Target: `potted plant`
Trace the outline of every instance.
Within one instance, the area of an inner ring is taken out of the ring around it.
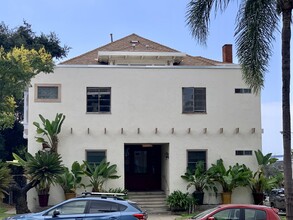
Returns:
[[[173,192],[167,197],[167,199],[166,201],[171,211],[176,212],[180,211],[184,211],[188,210],[189,206],[192,205],[192,200],[188,193],[184,193],[178,190]]]
[[[222,187],[223,192],[222,193],[222,202],[223,204],[227,204],[231,203],[231,199],[232,191],[236,188],[240,186],[245,186],[249,185],[249,180],[252,174],[251,170],[244,165],[245,164],[239,165],[238,163],[233,166],[234,167],[230,166],[227,170],[225,167],[222,159],[218,159],[220,160],[217,160],[216,164],[212,164],[211,168],[208,170],[209,174],[214,181],[219,183]]]
[[[70,171],[69,169],[65,167],[64,170],[64,172],[60,175],[59,176],[57,180],[58,184],[62,187],[63,191],[64,191],[65,199],[73,198],[76,197],[76,189],[83,186],[84,187],[85,187],[84,184],[81,183],[82,179],[82,175],[84,175],[84,169],[85,165],[84,164],[80,165],[76,160],[72,165]]]
[[[50,185],[47,181],[42,181],[36,186],[36,190],[38,194],[39,204],[40,207],[44,207],[48,206],[49,197]]]
[[[55,184],[59,175],[63,172],[63,167],[61,164],[61,157],[58,153],[43,151],[38,151],[35,155],[35,157],[29,154],[26,154],[26,161],[25,161],[18,157],[18,160],[25,164],[26,173],[28,173],[30,179],[36,182],[36,189],[38,193],[39,197],[40,206],[42,207],[48,205],[49,192],[51,184]],[[14,156],[17,157],[17,155]]]
[[[252,191],[253,196],[255,204],[262,205],[264,200],[264,195],[265,191],[270,191],[270,190],[278,185],[278,180],[279,180],[278,176],[276,176],[266,175],[266,171],[265,173],[266,168],[277,161],[277,159],[271,157],[271,153],[264,155],[263,154],[260,150],[254,152],[257,160],[258,165],[258,169],[257,170],[249,180],[249,185]]]
[[[188,182],[187,189],[191,188],[189,187],[193,187],[196,189],[193,193],[194,198],[197,205],[201,205],[203,204],[204,194],[204,190],[212,189],[216,192],[216,187],[215,187],[213,182],[204,167],[204,163],[203,161],[199,161],[196,165],[196,167],[194,171],[193,172],[189,169],[187,169],[187,172],[183,175],[180,177],[184,179],[184,180]]]
[[[121,177],[117,175],[116,176],[117,170],[117,166],[116,164],[110,165],[110,162],[106,162],[104,159],[99,165],[92,165],[90,164],[86,161],[84,161],[85,167],[86,167],[84,173],[89,177],[90,181],[90,186],[93,186],[92,191],[98,192],[102,192],[103,190],[103,186],[104,182],[108,179],[116,179]]]

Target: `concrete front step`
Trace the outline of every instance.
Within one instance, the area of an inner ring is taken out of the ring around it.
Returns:
[[[142,210],[146,210],[148,213],[155,214],[169,214],[168,207],[166,204],[166,196],[164,192],[162,191],[154,191],[150,192],[129,192],[128,195],[129,200],[136,202],[141,208]]]

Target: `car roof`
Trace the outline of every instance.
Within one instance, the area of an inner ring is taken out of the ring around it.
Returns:
[[[245,208],[260,209],[271,209],[271,207],[266,206],[262,205],[246,204],[226,204],[224,205],[220,205],[217,207],[222,208]]]
[[[91,196],[89,197],[78,197],[67,200],[65,201],[69,201],[84,200],[93,200],[106,201],[121,202],[127,202],[129,201],[119,198],[119,199],[111,197],[103,197]]]

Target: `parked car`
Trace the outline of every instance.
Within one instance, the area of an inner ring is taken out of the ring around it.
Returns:
[[[86,220],[99,219],[108,220],[112,219],[131,220],[147,220],[147,213],[143,212],[134,202],[128,201],[116,196],[112,196],[108,193],[99,193],[97,196],[93,193],[77,198],[69,199],[42,212],[26,214],[18,215],[6,218],[6,220],[14,219],[19,220],[28,220],[59,219],[57,220],[66,219],[82,219]]]
[[[277,208],[281,210],[284,210],[285,212],[286,208],[285,199],[285,195],[284,188],[279,188],[281,189],[274,189],[270,192],[269,197],[270,206],[273,207]]]
[[[280,220],[280,217],[278,215],[278,209],[273,208],[271,207],[258,205],[242,204],[231,204],[227,205],[220,205],[214,208],[205,211],[191,218],[191,219],[204,220],[221,220],[225,219],[236,220],[244,219],[247,220]]]

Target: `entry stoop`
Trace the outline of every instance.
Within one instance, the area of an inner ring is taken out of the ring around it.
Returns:
[[[162,191],[149,191],[147,192],[128,192],[128,199],[132,201],[137,203],[143,211],[145,211],[149,214],[170,214],[170,210],[169,212],[168,207],[166,204],[166,194]]]

